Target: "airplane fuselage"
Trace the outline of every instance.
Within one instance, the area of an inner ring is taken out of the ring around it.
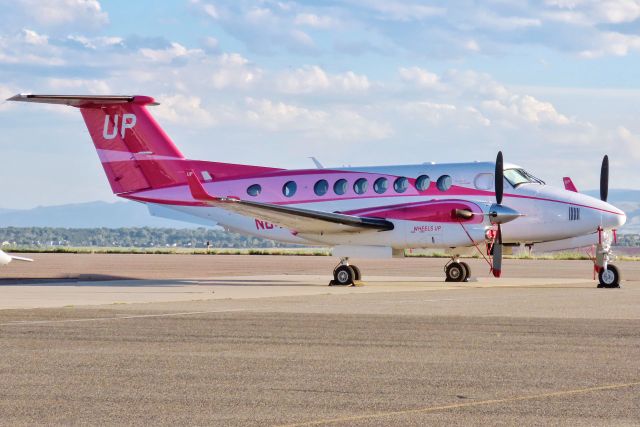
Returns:
[[[321,211],[347,213],[385,208],[399,210],[432,201],[464,201],[477,205],[485,211],[496,200],[493,188],[493,163],[486,162],[447,164],[429,164],[328,169],[312,169],[277,171],[238,179],[209,180],[202,183],[208,192],[219,196],[254,200],[258,202],[298,207]],[[165,189],[140,191],[121,196],[147,203],[159,203],[181,212],[215,222],[231,230],[256,236],[290,243],[336,245],[385,245],[397,248],[444,248],[470,245],[470,235],[475,242],[483,240],[490,223],[486,220],[461,225],[456,218],[404,217],[400,214],[390,218],[395,228],[386,232],[313,235],[300,235],[262,220],[241,215],[218,208],[185,203],[190,197],[188,185]],[[505,179],[504,204],[520,212],[522,217],[503,226],[503,242],[508,243],[531,243],[559,240],[594,233],[599,226],[609,229],[618,227],[624,223],[626,217],[622,211],[607,203],[587,195],[551,186],[534,181],[513,185]],[[377,180],[386,179],[386,190],[374,186]],[[407,178],[406,186],[393,186],[397,179]],[[251,186],[259,186],[259,193],[252,196]],[[523,169],[515,165],[505,165],[505,169]],[[417,178],[429,176],[426,186],[424,177],[419,184]]]

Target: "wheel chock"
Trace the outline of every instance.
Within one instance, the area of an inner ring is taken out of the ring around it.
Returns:
[[[356,280],[350,285],[342,285],[338,283],[334,280],[331,280],[328,285],[329,286],[333,286],[352,287],[361,287],[365,285],[365,282],[364,282],[360,280]]]

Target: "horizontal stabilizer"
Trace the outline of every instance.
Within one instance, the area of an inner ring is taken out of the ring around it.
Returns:
[[[159,105],[153,98],[146,96],[131,96],[109,95],[47,95],[25,94],[19,94],[7,99],[9,101],[13,101],[39,103],[67,105],[77,107],[89,107],[93,105],[106,105],[117,104],[134,103],[144,105]]]
[[[209,194],[204,187],[193,170],[188,170],[187,175],[187,181],[193,198],[209,205],[244,215],[267,221],[282,227],[290,229],[297,233],[330,233],[357,232],[367,230],[387,231],[394,228],[393,223],[384,219],[363,217],[337,213],[318,211],[293,207],[243,200],[227,197],[216,197]]]

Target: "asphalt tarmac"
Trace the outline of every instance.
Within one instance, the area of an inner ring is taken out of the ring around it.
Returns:
[[[0,357],[0,425],[65,424],[338,425],[640,425],[640,273],[640,263],[618,263],[627,279],[621,289],[596,289],[582,262],[551,262],[541,275],[537,261],[509,261],[512,275],[500,280],[490,279],[474,259],[478,279],[468,284],[444,284],[437,275],[444,260],[420,260],[423,270],[412,260],[404,265],[403,274],[390,274],[396,261],[378,262],[363,270],[368,284],[361,288],[326,287],[329,278],[310,268],[303,274],[288,274],[295,263],[311,263],[312,257],[214,257],[224,274],[211,274],[193,268],[180,272],[169,257],[165,276],[134,281],[136,262],[148,269],[145,256],[139,255],[131,266],[114,271],[127,280],[86,280],[93,267],[88,263],[68,278],[46,278],[37,263],[0,270]],[[269,261],[269,267],[259,276],[245,266]],[[57,258],[60,271],[70,257]],[[27,278],[26,267],[31,267],[34,278]],[[101,256],[97,264],[109,261]]]

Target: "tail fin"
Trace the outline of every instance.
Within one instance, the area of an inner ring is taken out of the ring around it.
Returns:
[[[150,96],[77,96],[55,95],[16,95],[8,100],[17,101],[71,105],[80,109],[110,184],[114,193],[118,194],[185,183],[184,158],[182,154],[146,109],[146,105],[158,105]]]

